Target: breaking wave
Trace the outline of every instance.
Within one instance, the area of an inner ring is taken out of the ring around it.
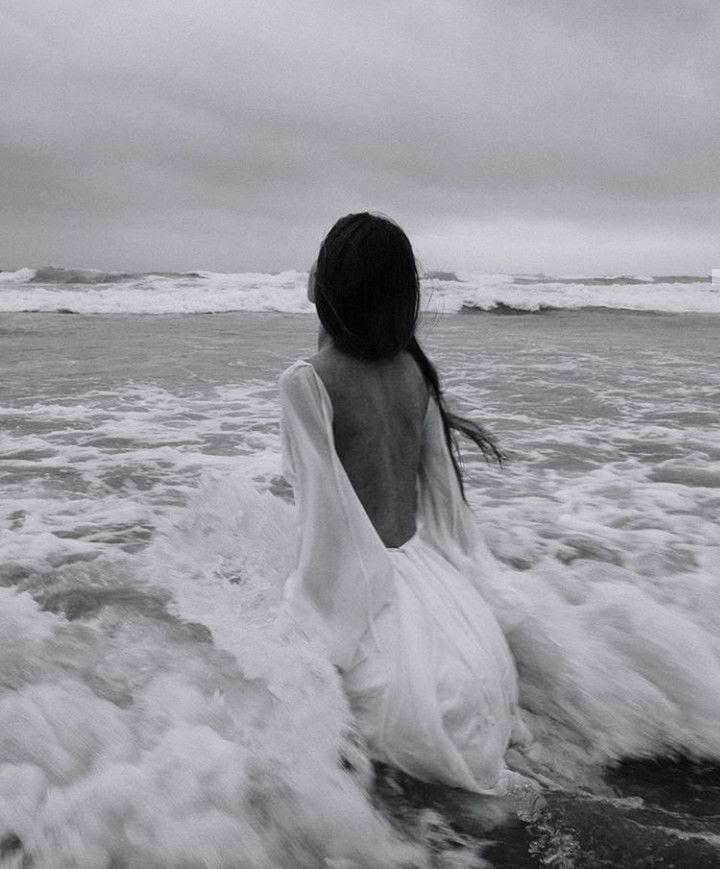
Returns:
[[[27,312],[105,314],[221,313],[234,311],[308,313],[314,310],[306,297],[307,273],[303,271],[222,273],[206,271],[141,273],[111,272],[72,268],[42,267],[0,273],[0,312]],[[437,313],[481,312],[506,313],[602,310],[710,313],[720,313],[720,286],[701,276],[561,276],[459,273],[448,271],[426,271],[421,279],[422,309]]]

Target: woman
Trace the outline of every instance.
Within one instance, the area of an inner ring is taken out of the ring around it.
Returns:
[[[481,793],[502,792],[506,778],[503,758],[516,723],[517,684],[514,664],[499,625],[483,595],[502,609],[493,560],[478,535],[472,514],[466,503],[450,430],[455,427],[473,439],[488,455],[500,456],[491,438],[478,426],[447,412],[435,370],[414,337],[419,307],[419,282],[411,245],[401,228],[384,218],[362,212],[339,219],[322,244],[308,287],[321,323],[320,351],[309,361],[297,361],[280,378],[284,474],[294,487],[300,526],[300,559],[284,590],[288,609],[307,634],[320,638],[340,672],[352,708],[373,756],[422,780],[440,782]]]

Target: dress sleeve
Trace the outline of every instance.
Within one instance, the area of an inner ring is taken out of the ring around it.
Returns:
[[[335,450],[332,428],[332,407],[324,387],[310,363],[299,362],[289,368],[280,378],[281,432],[284,474],[294,488],[297,516],[300,527],[300,546],[296,568],[285,583],[285,604],[294,620],[310,636],[318,637],[326,647],[331,661],[342,670],[351,664],[360,639],[371,625],[374,618],[392,596],[392,567],[385,548],[355,494]]]
[[[474,514],[463,499],[446,443],[438,403],[431,396],[425,421],[418,482],[418,524],[421,537],[444,556],[456,569],[472,581],[478,591],[490,606],[503,628],[509,630],[523,620],[527,614],[525,602],[509,585],[503,569],[489,550],[477,526]]]

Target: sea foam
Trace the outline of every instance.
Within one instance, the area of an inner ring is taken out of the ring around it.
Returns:
[[[234,311],[308,313],[315,310],[306,297],[307,273],[293,270],[270,274],[252,272],[232,274],[203,271],[180,273],[111,273],[89,270],[46,267],[0,273],[0,312],[13,312],[136,313],[149,314],[225,312]],[[428,272],[421,280],[423,310],[438,313],[517,313],[591,309],[711,313],[720,313],[720,290],[707,277],[679,276],[578,276],[574,277]]]
[[[296,543],[289,487],[281,480],[276,378],[292,359],[312,351],[316,331],[310,317],[135,318],[122,330],[108,317],[66,322],[52,317],[12,317],[0,349],[5,377],[0,416],[3,483],[0,510],[0,841],[7,865],[47,867],[234,865],[252,866],[459,866],[457,850],[439,856],[427,832],[436,821],[405,816],[410,845],[393,831],[391,819],[400,799],[394,790],[383,814],[375,810],[369,761],[355,732],[337,675],[318,646],[277,617],[283,579],[293,562]],[[720,598],[716,590],[720,568],[717,325],[712,317],[574,315],[556,329],[551,315],[504,319],[487,316],[430,319],[424,338],[443,375],[448,399],[465,401],[499,436],[512,458],[500,471],[465,450],[466,492],[495,561],[492,576],[515,610],[502,613],[520,676],[522,713],[533,739],[507,763],[553,785],[567,806],[551,823],[550,846],[532,834],[543,860],[559,866],[554,845],[585,831],[589,850],[603,836],[619,849],[620,864],[635,865],[634,854],[666,855],[693,828],[709,840],[718,830],[713,794],[673,760],[720,762]],[[645,758],[670,781],[664,795],[686,794],[689,807],[662,811],[652,789],[630,792],[634,803],[618,798],[607,769],[629,758]],[[676,865],[701,865],[687,853]],[[572,820],[593,809],[583,827]]]

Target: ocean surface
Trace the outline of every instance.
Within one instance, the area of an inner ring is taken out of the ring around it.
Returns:
[[[50,267],[0,271],[0,312],[149,313],[214,313],[236,311],[311,313],[313,308],[306,298],[307,272],[287,271],[274,274],[250,273],[231,274],[202,271],[182,273],[124,273]],[[711,282],[710,276],[664,275],[577,276],[481,274],[425,271],[421,282],[424,310],[448,314],[463,311],[493,311],[497,312],[601,309],[675,312],[720,313],[720,284]]]
[[[469,499],[523,616],[508,637],[519,668],[523,714],[534,741],[507,761],[543,785],[537,795],[503,803],[416,782],[370,764],[356,735],[338,680],[321,651],[276,617],[278,600],[293,554],[291,492],[280,476],[276,379],[287,364],[313,353],[316,323],[302,300],[303,275],[94,276],[23,271],[0,277],[0,399],[0,867],[451,867],[720,866],[720,294],[706,279],[479,277],[427,277],[420,339],[444,376],[447,392],[464,409],[470,404],[511,455],[504,469],[489,468],[469,449],[465,454]]]

